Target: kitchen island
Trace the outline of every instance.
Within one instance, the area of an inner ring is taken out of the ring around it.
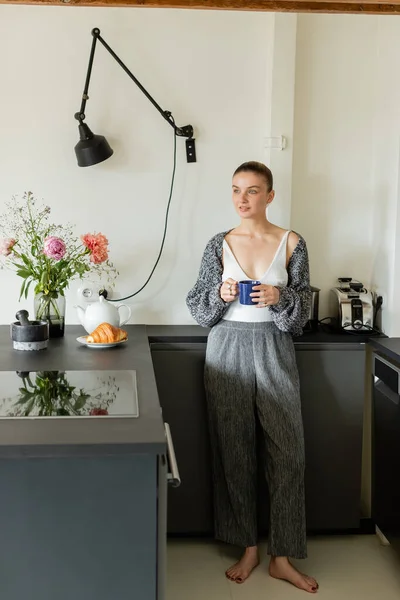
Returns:
[[[145,326],[128,326],[129,338],[127,343],[111,349],[95,350],[79,345],[75,338],[83,333],[81,327],[67,326],[65,338],[50,340],[48,349],[37,352],[13,351],[8,326],[0,328],[0,385],[1,392],[0,445],[0,527],[1,533],[0,560],[0,597],[9,600],[72,600],[133,600],[154,600],[164,598],[167,462],[166,438]],[[45,397],[34,382],[56,381],[66,382],[81,381],[85,393],[78,392],[72,407],[77,414],[66,414],[65,405],[56,416],[40,416]],[[29,393],[34,394],[32,405],[39,404],[40,408],[27,417],[19,416],[26,393],[21,382],[31,381],[33,387],[27,386]],[[93,406],[88,414],[81,414],[84,400]],[[95,375],[99,377],[99,388],[90,396]],[[96,407],[99,402],[106,402],[109,414]],[[121,406],[113,415],[113,404]]]

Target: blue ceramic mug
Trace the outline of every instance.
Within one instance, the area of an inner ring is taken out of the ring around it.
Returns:
[[[250,295],[253,291],[253,287],[261,284],[261,282],[257,280],[244,280],[239,282],[239,300],[240,304],[247,305],[251,305],[255,306],[256,305]]]

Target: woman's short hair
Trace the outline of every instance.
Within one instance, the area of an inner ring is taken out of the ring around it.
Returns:
[[[244,172],[252,172],[257,174],[265,178],[267,185],[267,191],[271,192],[273,188],[273,176],[271,170],[267,166],[260,162],[254,161],[250,161],[242,164],[236,169],[233,175],[234,176],[239,173]]]

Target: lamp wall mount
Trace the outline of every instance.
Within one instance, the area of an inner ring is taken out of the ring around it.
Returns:
[[[101,36],[99,28],[95,28],[91,31],[93,38],[90,54],[88,67],[80,110],[74,115],[79,124],[80,140],[76,146],[75,150],[79,166],[89,166],[103,161],[110,157],[113,153],[113,151],[104,137],[97,135],[92,132],[84,121],[86,117],[85,112],[88,95],[90,81],[97,41],[99,41],[121,67],[174,130],[176,136],[187,138],[186,143],[186,148],[187,162],[196,162],[196,154],[195,147],[194,130],[192,125],[177,126],[171,112],[163,109],[155,100],[107,43]]]

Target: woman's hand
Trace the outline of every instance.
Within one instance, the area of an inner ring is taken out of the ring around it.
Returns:
[[[238,282],[232,279],[233,278],[229,278],[224,281],[220,289],[220,295],[223,300],[228,303],[233,302],[236,298],[238,294]]]
[[[254,303],[258,303],[256,307],[261,308],[278,304],[280,297],[279,289],[273,286],[261,284],[253,287],[253,293],[250,294]]]

